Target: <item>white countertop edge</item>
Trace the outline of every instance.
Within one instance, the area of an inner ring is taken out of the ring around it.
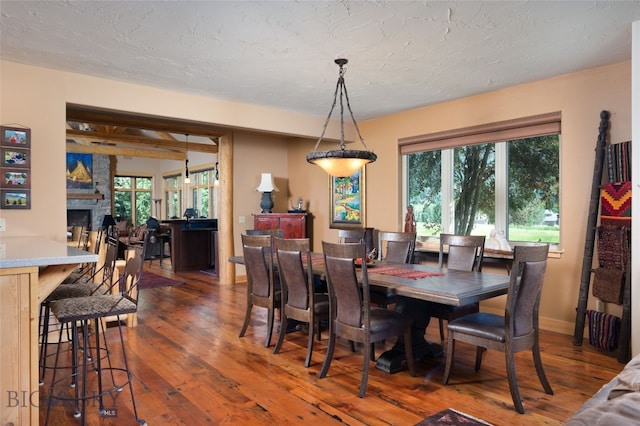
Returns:
[[[40,237],[8,237],[0,239],[0,269],[11,268],[56,265],[96,262],[99,255],[68,246],[65,242],[55,241]]]

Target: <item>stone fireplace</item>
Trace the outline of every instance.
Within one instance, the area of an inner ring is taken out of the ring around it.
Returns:
[[[92,172],[93,188],[84,190],[73,190],[67,189],[67,226],[84,226],[91,230],[98,230],[100,226],[105,214],[111,214],[111,194],[109,181],[111,181],[110,170],[110,160],[108,155],[98,155],[94,154],[92,158],[93,168]],[[86,195],[95,195],[96,191],[105,197],[95,198],[97,197],[87,198]]]

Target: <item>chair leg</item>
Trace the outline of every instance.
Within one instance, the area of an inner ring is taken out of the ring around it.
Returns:
[[[510,391],[515,408],[520,414],[524,414],[524,409],[519,392],[515,372],[515,361],[514,354],[510,351],[508,349],[505,353],[505,357],[507,373]]]
[[[455,337],[454,333],[449,332],[447,342],[447,353],[446,358],[445,369],[443,377],[443,383],[444,385],[448,384],[449,379],[452,368],[455,350]]]
[[[363,398],[365,395],[367,387],[370,359],[372,355],[371,353],[373,344],[368,344],[367,345],[365,341],[364,348],[364,353],[363,360],[364,358],[360,390],[359,391],[359,398]]]
[[[268,309],[267,318],[267,334],[265,343],[265,347],[269,348],[270,344],[273,330],[275,313],[273,308],[266,308]],[[284,317],[284,313],[281,313],[281,316]],[[286,333],[286,328],[284,332]]]
[[[544,372],[540,354],[540,349],[537,341],[532,348],[532,353],[535,367],[540,381],[546,393],[550,395],[554,394],[549,382]]]
[[[47,302],[45,302],[40,304],[40,352],[39,356],[40,374],[39,385],[43,385],[45,376],[47,357],[48,335],[49,331],[50,311]]]
[[[45,426],[49,425],[48,424],[50,412],[53,405],[54,386],[56,385],[57,368],[54,368],[52,376],[52,380],[49,389],[47,407],[45,418]],[[60,345],[57,345],[54,361],[54,366],[58,366],[60,351]],[[59,332],[59,339],[63,338],[62,337],[63,329],[61,328]],[[77,394],[75,400],[77,406]],[[76,389],[77,393],[77,386]]]
[[[309,321],[308,326],[309,327],[308,334],[307,352],[305,360],[305,367],[308,368],[311,362],[312,354],[314,343],[315,327],[317,326],[319,330],[319,326],[313,318]]]
[[[444,331],[444,320],[440,318],[439,321],[439,330],[441,341],[443,341],[445,340]]]
[[[333,328],[332,321],[330,321],[330,333],[328,342],[328,346],[324,361],[319,374],[319,378],[325,378],[328,371],[333,358],[336,342],[336,337]]]
[[[282,314],[281,317],[280,326],[280,330],[278,338],[274,347],[273,353],[277,354],[279,353],[284,340],[284,337],[286,333],[287,325],[287,318],[286,314]]]
[[[248,301],[245,316],[244,322],[240,332],[239,337],[243,337],[245,334],[249,324],[253,305],[250,301]]]
[[[475,371],[479,371],[481,367],[483,352],[484,352],[484,348],[480,346],[477,346],[476,350],[476,354]]]
[[[129,367],[126,352],[125,343],[122,330],[122,326],[120,322],[118,322],[118,328],[120,337],[123,359],[126,372],[128,380],[129,390],[130,390],[133,412],[136,421],[142,425],[146,425],[147,424],[145,420],[140,418],[138,414],[134,394],[133,383],[132,385],[133,375]]]

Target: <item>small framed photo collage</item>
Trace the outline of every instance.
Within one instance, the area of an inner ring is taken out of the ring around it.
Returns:
[[[31,133],[30,129],[21,127],[0,126],[0,155],[2,162],[0,166],[1,181],[0,182],[0,209],[31,209]]]

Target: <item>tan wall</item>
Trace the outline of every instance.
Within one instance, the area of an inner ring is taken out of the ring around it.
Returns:
[[[261,180],[261,173],[271,173],[279,191],[272,193],[274,204],[273,212],[286,212],[289,198],[287,142],[283,138],[245,132],[235,132],[234,137],[234,176],[233,183],[234,187],[233,208],[234,213],[233,224],[234,245],[236,249],[236,254],[242,254],[240,235],[248,229],[253,229],[253,218],[252,214],[261,212],[260,203],[262,193],[255,191]],[[244,268],[238,267],[238,274],[244,275]],[[244,223],[240,222],[243,217]]]
[[[32,209],[24,211],[0,210],[0,216],[6,219],[7,229],[5,235],[40,235],[64,241],[66,222],[66,196],[64,166],[65,145],[65,106],[66,102],[221,124],[246,129],[259,129],[286,135],[297,135],[308,139],[259,136],[253,133],[236,131],[234,137],[233,214],[236,254],[239,248],[239,232],[252,226],[251,213],[259,211],[259,195],[255,190],[261,172],[272,172],[280,189],[289,188],[285,193],[276,193],[276,211],[285,211],[290,198],[304,197],[305,205],[313,215],[314,248],[318,250],[322,239],[335,240],[337,231],[328,228],[329,180],[325,173],[304,161],[324,123],[324,117],[316,117],[205,98],[174,92],[0,61],[0,124],[19,124],[32,128]],[[402,216],[397,139],[404,137],[560,110],[562,114],[561,183],[562,245],[564,252],[560,259],[551,259],[542,302],[541,327],[572,334],[581,268],[595,143],[597,137],[600,111],[605,108],[611,112],[611,141],[618,142],[631,138],[631,70],[630,61],[556,78],[359,123],[367,144],[379,155],[379,160],[367,168],[366,179],[367,191],[366,224],[375,228],[400,229]],[[484,304],[483,309],[501,310],[501,299]],[[338,133],[333,125],[327,133],[335,138]],[[239,216],[245,216],[244,228],[239,225]],[[357,105],[352,105],[357,118]]]
[[[7,230],[2,236],[38,235],[64,241],[66,228],[65,147],[65,106],[70,103],[198,121],[238,128],[259,129],[285,135],[289,133],[313,138],[324,123],[324,118],[213,99],[42,68],[28,66],[2,61],[0,65],[0,122],[4,125],[20,125],[31,128],[32,174],[32,205],[30,210],[0,210],[0,216],[5,219]],[[282,144],[273,152],[274,144],[263,151],[256,149],[242,149],[240,145],[246,142],[259,146],[262,138],[239,138],[239,156],[234,157],[239,163],[233,172],[241,184],[245,178],[252,182],[254,194],[260,170],[277,172],[274,176],[286,178],[286,145]],[[338,127],[332,123],[327,133],[334,138],[340,133]],[[245,214],[250,214],[251,210],[241,205]],[[270,139],[286,140],[285,136],[274,137]],[[243,194],[243,188],[238,188],[236,194]]]
[[[358,123],[368,146],[377,153],[378,161],[366,167],[367,198],[366,215],[367,226],[390,230],[401,230],[403,210],[400,186],[400,159],[397,142],[400,138],[544,113],[562,111],[561,167],[561,257],[550,259],[541,305],[541,327],[573,335],[583,255],[594,160],[594,152],[600,120],[600,112],[605,109],[611,112],[610,140],[614,143],[631,139],[631,63],[624,62],[454,101]],[[334,231],[328,232],[328,210],[327,177],[316,167],[308,165],[303,159],[307,152],[300,147],[291,147],[289,157],[291,176],[306,176],[304,180],[290,179],[293,191],[307,194],[311,199],[311,210],[316,217],[314,224],[315,236],[324,231],[328,239],[334,238]],[[504,297],[483,304],[483,309],[497,311],[504,309]],[[613,305],[611,312],[619,314],[619,307]],[[318,249],[320,239],[316,238],[313,245]],[[352,106],[357,117],[357,104]],[[590,299],[590,309],[595,306]]]

